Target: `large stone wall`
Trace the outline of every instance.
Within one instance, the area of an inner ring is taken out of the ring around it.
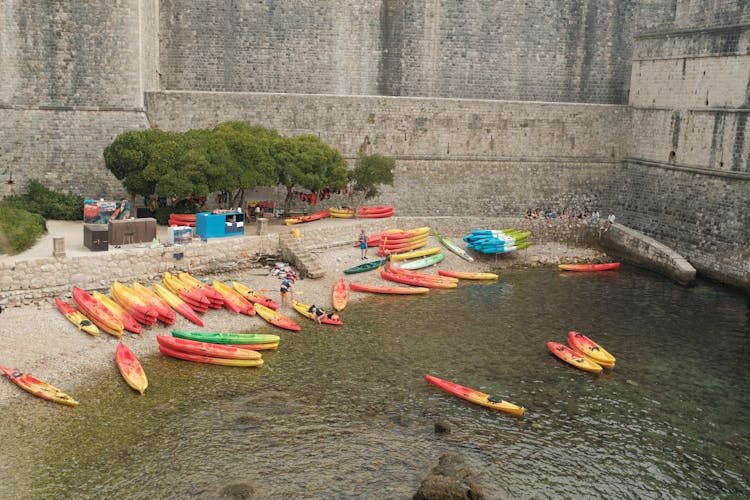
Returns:
[[[148,128],[143,105],[144,91],[158,87],[157,60],[158,3],[151,0],[123,0],[116,2],[82,2],[74,0],[32,2],[9,0],[0,4],[0,143],[0,197],[21,190],[29,179],[39,179],[54,188],[86,196],[105,197],[124,195],[123,186],[103,166],[102,149],[124,130]]]
[[[627,97],[636,0],[536,0],[516,2],[442,0],[434,2],[413,2],[409,0],[349,1],[286,0],[267,2],[248,0],[197,2],[191,0],[163,0],[161,10],[161,66],[163,90],[239,91],[326,94],[414,96],[625,104]]]

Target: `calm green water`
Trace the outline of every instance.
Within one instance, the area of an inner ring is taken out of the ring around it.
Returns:
[[[96,385],[75,394],[83,404],[75,410],[50,404],[24,405],[23,411],[7,409],[0,437],[5,459],[0,465],[0,498],[213,498],[228,484],[251,483],[259,498],[409,498],[441,454],[457,451],[468,460],[490,498],[505,492],[516,498],[737,498],[750,496],[750,308],[747,297],[707,283],[686,289],[648,273],[626,267],[613,274],[561,274],[551,269],[505,273],[498,284],[463,284],[457,289],[410,297],[374,296],[345,310],[345,326],[337,329],[308,323],[301,334],[284,334],[279,352],[266,355],[263,369],[228,368],[193,364],[156,356],[142,360],[152,385],[141,398],[108,371]],[[586,333],[618,357],[616,370],[596,376],[568,367],[549,354],[544,343],[551,339],[564,343],[571,328]],[[421,376],[428,372],[500,396],[527,407],[527,416],[518,418],[469,404],[425,383]],[[432,429],[438,419],[451,424],[451,434],[436,435]]]

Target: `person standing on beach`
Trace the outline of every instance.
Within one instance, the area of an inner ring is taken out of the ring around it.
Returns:
[[[286,277],[281,283],[280,289],[281,299],[282,305],[286,306],[289,304],[288,297],[292,290],[292,282]]]
[[[361,260],[363,260],[368,259],[367,254],[367,237],[365,233],[364,229],[362,229],[359,236],[358,240],[359,242],[359,246],[361,250]]]

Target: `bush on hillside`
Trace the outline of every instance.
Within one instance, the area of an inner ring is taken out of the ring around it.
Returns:
[[[12,207],[41,215],[44,219],[59,220],[83,220],[83,212],[84,200],[81,196],[53,191],[49,189],[37,180],[32,180],[28,183],[25,194],[9,196],[2,200],[3,205]]]
[[[0,204],[0,253],[9,254],[17,254],[33,246],[46,229],[44,218],[40,214],[33,213],[4,204]]]

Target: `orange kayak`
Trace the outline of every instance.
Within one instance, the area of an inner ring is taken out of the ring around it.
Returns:
[[[117,347],[116,352],[116,363],[121,374],[129,386],[141,394],[143,394],[148,386],[148,381],[144,371],[139,361],[132,352],[124,343],[120,342]]]
[[[301,326],[289,318],[280,313],[258,303],[254,303],[253,305],[258,315],[271,324],[280,328],[292,331],[301,331]]]
[[[559,264],[558,266],[559,270],[569,271],[592,272],[598,271],[617,270],[620,266],[620,262],[613,262],[615,263],[591,264]]]
[[[391,294],[422,294],[427,293],[431,290],[426,287],[420,287],[410,286],[406,287],[378,285],[367,285],[358,283],[350,282],[349,287],[352,291],[372,293]]]
[[[231,287],[214,279],[212,286],[223,298],[223,305],[227,308],[237,313],[245,314],[253,317],[256,313],[252,305],[252,303],[245,299],[241,294]]]
[[[175,311],[194,323],[200,326],[204,326],[203,321],[197,316],[192,308],[179,297],[167,288],[155,283],[153,286],[155,293],[161,298]]]
[[[400,274],[381,271],[380,275],[384,279],[391,281],[415,286],[431,288],[441,288],[445,289],[452,288],[457,288],[457,283],[453,282],[436,280],[415,276],[408,276]]]
[[[142,326],[135,318],[119,304],[107,296],[97,291],[93,291],[92,296],[107,308],[122,322],[124,329],[137,334],[142,334]]]
[[[424,377],[426,381],[456,396],[476,404],[515,415],[518,416],[523,416],[525,412],[524,408],[496,397],[494,397],[482,392],[462,386],[457,384],[425,373]]]
[[[218,344],[196,341],[164,335],[157,335],[157,341],[159,345],[172,349],[194,354],[220,358],[233,359],[260,359],[262,355],[254,350],[248,349],[226,344]]]
[[[549,351],[557,357],[567,363],[582,370],[594,373],[599,373],[602,371],[602,367],[593,361],[587,358],[580,353],[562,344],[551,341],[546,343]]]
[[[583,334],[571,330],[568,334],[568,343],[574,350],[578,351],[598,364],[605,368],[613,369],[616,359],[612,355],[601,346]]]
[[[332,300],[333,308],[338,311],[342,311],[346,307],[348,300],[348,289],[346,283],[343,278],[342,278],[335,283],[333,290],[333,296]]]
[[[252,367],[259,367],[263,365],[263,359],[239,359],[219,358],[202,355],[194,354],[188,352],[172,349],[163,345],[159,345],[159,351],[163,355],[188,361],[195,362],[227,366]]]
[[[88,318],[104,331],[112,335],[119,337],[123,336],[124,325],[110,310],[84,290],[74,285],[72,291],[72,296],[75,303],[81,311]]]
[[[77,406],[79,403],[71,397],[59,389],[28,374],[2,366],[0,366],[5,375],[17,385],[28,392],[42,399],[70,406]]]
[[[244,298],[252,303],[259,303],[273,310],[277,310],[279,308],[279,304],[266,296],[261,294],[244,284],[232,280],[232,287]]]
[[[164,299],[163,299],[150,289],[146,287],[138,282],[132,282],[132,290],[139,295],[146,301],[150,303],[157,310],[157,319],[162,322],[168,325],[172,325],[176,319],[175,312]]]
[[[212,304],[212,306],[223,306],[224,298],[222,294],[207,284],[194,277],[186,272],[178,272],[178,278],[190,287],[196,287]]]

